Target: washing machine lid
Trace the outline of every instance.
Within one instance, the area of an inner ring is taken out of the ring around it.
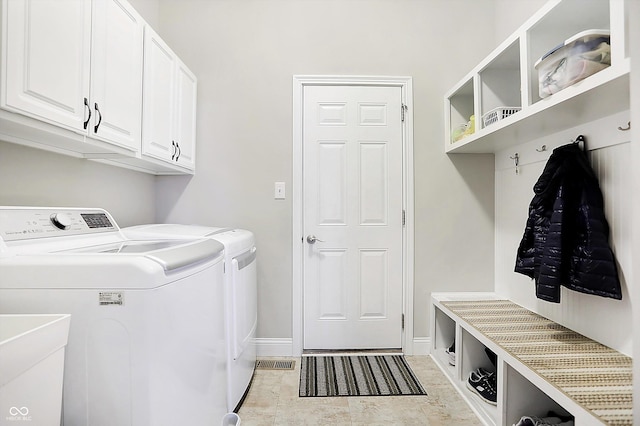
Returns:
[[[201,226],[202,225],[162,224],[148,224],[122,228],[121,231],[125,237],[132,239],[138,239],[142,238],[149,239],[172,238],[210,238],[216,240],[224,245],[225,255],[229,263],[233,258],[249,252],[255,248],[255,239],[253,233],[247,230],[230,228]]]
[[[162,266],[165,271],[170,271],[222,255],[224,248],[222,244],[214,240],[206,239],[196,240],[164,240],[142,241],[130,240],[57,251],[50,253],[52,255],[69,255],[78,254],[110,256],[127,256],[131,257],[140,256],[154,261]]]
[[[186,243],[190,243],[194,240],[144,240],[140,241],[132,240],[125,240],[127,241],[122,241],[72,249],[56,251],[56,253],[99,253],[122,254],[136,254],[145,253],[178,246]]]
[[[197,225],[169,224],[146,224],[122,228],[124,234],[131,238],[142,237],[158,237],[159,234],[167,238],[171,237],[184,238],[205,238],[231,230],[231,228],[202,226]]]

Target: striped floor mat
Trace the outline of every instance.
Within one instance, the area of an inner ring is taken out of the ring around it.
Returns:
[[[427,395],[402,355],[384,355],[382,356],[306,356],[301,358],[301,367],[299,393],[299,397],[346,396],[416,395]]]

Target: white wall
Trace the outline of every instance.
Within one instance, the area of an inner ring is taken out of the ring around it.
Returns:
[[[292,76],[297,74],[406,75],[414,77],[414,121],[416,258],[415,277],[415,336],[428,336],[429,298],[431,291],[493,289],[493,156],[444,155],[443,130],[443,94],[494,48],[493,0],[274,0],[270,1],[250,0],[161,0],[161,33],[199,78],[197,172],[193,178],[162,177],[158,179],[157,210],[161,221],[233,226],[251,229],[256,235],[259,253],[259,338],[290,338],[292,333],[291,199],[280,201],[273,200],[273,182],[285,181],[291,194],[292,160]]]
[[[546,3],[549,0],[495,0],[495,40],[497,45],[503,41],[516,30]]]
[[[100,207],[109,211],[120,226],[151,222],[155,221],[155,178],[152,176],[84,160],[0,141],[0,205],[10,205],[72,207]]]
[[[0,205],[61,206],[102,207],[111,212],[120,225],[124,226],[155,221],[155,178],[149,175],[104,165],[89,161],[65,156],[0,141]],[[157,21],[158,7],[158,0],[130,0],[133,5],[143,17]]]
[[[158,32],[160,25],[160,17],[159,0],[128,0],[148,24]]]

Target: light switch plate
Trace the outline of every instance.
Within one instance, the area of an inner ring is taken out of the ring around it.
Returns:
[[[285,182],[275,182],[274,187],[274,198],[284,200],[285,198]]]

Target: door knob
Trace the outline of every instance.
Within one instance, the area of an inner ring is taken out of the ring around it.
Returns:
[[[317,242],[324,242],[324,240],[321,240],[317,238],[313,235],[308,235],[306,239],[309,244],[313,244]]]

